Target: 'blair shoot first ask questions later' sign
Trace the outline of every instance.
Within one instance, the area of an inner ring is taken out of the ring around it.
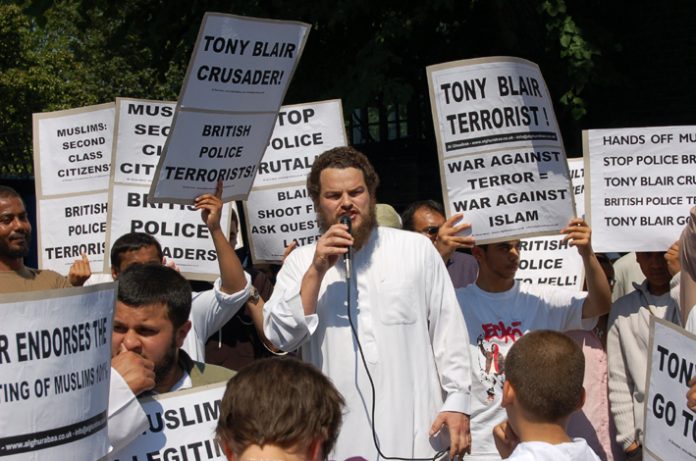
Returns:
[[[443,185],[443,193],[449,214],[463,212],[479,244],[515,238],[554,234],[564,227],[574,215],[570,181],[565,152],[553,109],[553,103],[538,66],[526,60],[507,57],[493,57],[453,62],[427,67],[428,79]]]
[[[149,195],[150,201],[189,204],[199,194],[212,193],[218,180],[223,180],[223,201],[246,199],[271,135],[276,116],[305,44],[310,26],[305,23],[240,17],[215,13],[205,14],[177,106],[170,134],[164,148]]]

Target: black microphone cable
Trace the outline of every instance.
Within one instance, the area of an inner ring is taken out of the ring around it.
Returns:
[[[436,461],[448,453],[450,447],[438,452],[431,458],[408,458],[392,456],[386,456],[381,450],[378,440],[375,424],[376,392],[374,382],[368,367],[361,344],[358,338],[357,331],[351,316],[351,299],[352,271],[350,254],[345,260],[346,262],[346,307],[346,311],[352,334],[356,342],[362,363],[368,378],[370,384],[372,401],[371,404],[371,417],[370,422],[374,445],[380,457],[387,460],[412,461]],[[352,252],[352,247],[349,247],[348,253]],[[345,223],[342,217],[340,222]],[[350,232],[350,224],[347,224]]]

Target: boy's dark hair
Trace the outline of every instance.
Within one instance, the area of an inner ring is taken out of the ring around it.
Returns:
[[[401,215],[402,225],[402,229],[407,230],[414,231],[413,217],[416,211],[422,208],[425,208],[431,211],[438,213],[443,216],[446,216],[442,204],[433,200],[419,200],[421,201],[416,201],[410,204]]]
[[[549,330],[539,330],[527,334],[517,340],[508,352],[505,362],[506,379],[515,391],[516,399],[529,417],[538,422],[554,422],[569,415],[577,409],[582,399],[584,371],[584,356],[579,346],[564,334]]]
[[[351,147],[337,147],[324,152],[316,159],[313,164],[307,180],[307,188],[311,198],[316,205],[318,202],[321,188],[320,179],[321,172],[327,168],[335,168],[340,169],[351,168],[355,168],[362,171],[367,188],[373,200],[376,200],[376,190],[379,184],[379,177],[371,164],[365,155]]]
[[[118,300],[131,308],[144,307],[159,304],[166,306],[168,317],[176,330],[188,320],[191,308],[191,288],[188,281],[174,269],[158,264],[132,264],[121,273],[118,279]]]
[[[155,238],[148,234],[136,232],[132,232],[123,235],[116,240],[111,248],[110,257],[111,266],[118,272],[121,264],[121,258],[123,254],[131,251],[135,251],[148,246],[153,246],[156,248],[160,261],[164,255],[160,244]]]
[[[308,450],[311,443],[318,440],[323,442],[323,453],[326,457],[333,448],[340,429],[344,400],[329,379],[313,366],[295,359],[274,357],[255,361],[244,367],[229,381],[223,398],[216,433],[237,456],[249,446],[272,444],[286,450],[297,450],[302,453]]]

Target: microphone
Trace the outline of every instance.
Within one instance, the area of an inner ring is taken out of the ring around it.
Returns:
[[[343,255],[344,262],[345,262],[347,280],[351,278],[352,266],[351,268],[352,251],[352,247],[349,247],[347,252]],[[349,216],[344,215],[340,218],[339,222],[347,226],[348,227],[348,231],[352,236],[352,222]]]

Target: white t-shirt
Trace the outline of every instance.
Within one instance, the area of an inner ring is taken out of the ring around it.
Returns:
[[[504,292],[493,293],[482,290],[475,284],[455,291],[467,325],[471,360],[472,384],[471,402],[472,410],[471,419],[472,453],[469,459],[492,460],[500,459],[492,435],[493,427],[506,419],[506,413],[501,404],[502,387],[505,379],[504,370],[505,358],[509,349],[516,340],[530,331],[545,329],[563,331],[594,328],[596,318],[582,320],[582,307],[587,294],[557,287],[537,285],[516,281],[511,289]]]
[[[576,438],[571,442],[556,444],[551,444],[544,442],[533,441],[520,443],[515,449],[507,460],[524,461],[599,461],[599,458],[589,446],[583,438]]]

